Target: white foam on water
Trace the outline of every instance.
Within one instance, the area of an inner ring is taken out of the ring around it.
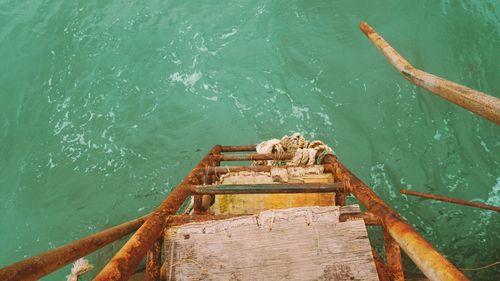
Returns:
[[[300,120],[304,120],[304,118],[309,119],[309,108],[305,107],[300,107],[293,105],[292,106],[292,111],[291,116],[293,116]]]
[[[492,186],[491,190],[488,194],[488,198],[484,203],[490,205],[495,206],[500,206],[500,177],[496,177],[496,183]],[[492,215],[496,213],[493,211],[484,210],[480,210],[481,214],[480,215],[480,220],[482,225],[486,226],[490,224],[490,222]],[[474,201],[478,201],[482,204],[483,202],[479,200]]]
[[[187,87],[192,88],[195,86],[196,82],[202,78],[202,73],[198,71],[196,71],[190,74],[181,74],[178,72],[176,72],[170,75],[169,78],[172,82],[179,82],[183,84],[183,85]]]
[[[373,189],[376,193],[376,190],[380,188],[380,190],[388,192],[391,198],[396,198],[396,194],[390,180],[387,175],[386,172],[385,164],[381,163],[378,163],[370,167],[370,174],[372,186]]]
[[[239,31],[239,27],[235,26],[233,26],[230,32],[223,34],[219,36],[219,39],[223,39],[223,40],[228,38],[234,35]]]
[[[439,131],[440,130],[436,130],[436,131],[433,137],[434,139],[439,141],[441,139],[442,135]]]
[[[205,99],[210,101],[214,101],[214,102],[218,101],[218,97],[217,96],[213,96],[211,97],[202,97]]]
[[[324,119],[324,124],[329,125],[333,125],[331,121],[330,120],[329,116],[327,114],[320,112],[318,112],[313,114],[317,115]]]
[[[495,185],[492,188],[488,195],[488,199],[486,200],[486,204],[497,206],[500,206],[500,177],[498,177],[497,176]]]
[[[238,109],[241,114],[243,115],[243,111],[247,111],[251,109],[252,108],[240,102],[237,97],[236,97],[232,94],[230,94],[229,97],[233,99],[235,103],[235,105]]]
[[[59,120],[56,124],[53,130],[54,135],[57,135],[62,132],[61,131],[67,127],[73,127],[72,123],[73,122],[69,121],[69,112],[66,112],[62,120]]]
[[[57,165],[58,164],[54,164],[53,160],[52,155],[53,154],[49,153],[49,159],[47,164],[45,165],[50,168],[51,168],[51,169],[56,167]]]
[[[487,147],[485,142],[483,141],[485,140],[481,140],[480,144],[487,153],[491,152],[489,151],[491,150],[487,148],[489,147]]]

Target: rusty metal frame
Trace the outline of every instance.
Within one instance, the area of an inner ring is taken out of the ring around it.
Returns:
[[[220,172],[225,169],[229,171],[264,170],[268,168],[243,168],[243,166],[229,167],[220,167],[220,161],[284,160],[291,159],[290,155],[279,155],[239,154],[225,155],[221,152],[240,152],[255,151],[255,145],[239,146],[224,146],[216,145],[209,152],[193,169],[188,175],[166,198],[154,212],[149,215],[101,232],[80,240],[1,269],[0,270],[0,280],[35,280],[126,235],[138,228],[136,232],[101,271],[94,280],[127,280],[135,271],[140,261],[147,255],[146,280],[158,280],[159,272],[160,237],[163,231],[171,226],[196,221],[203,221],[228,218],[235,215],[174,215],[189,196],[196,196],[203,200],[203,196],[213,196],[217,194],[239,194],[270,193],[335,192],[344,196],[351,193],[369,210],[361,215],[367,225],[381,226],[383,228],[386,263],[373,251],[379,277],[383,280],[404,280],[403,269],[400,250],[404,251],[430,280],[468,280],[462,272],[434,248],[367,186],[351,172],[333,155],[326,155],[323,160],[324,169],[334,173],[336,183],[329,185],[305,185],[300,189],[285,186],[242,189],[217,189],[216,182]],[[200,205],[197,213],[202,213],[207,209]],[[341,219],[348,220],[349,216]]]

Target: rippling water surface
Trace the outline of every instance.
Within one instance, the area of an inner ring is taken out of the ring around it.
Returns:
[[[307,138],[324,140],[333,146],[339,158],[408,220],[458,267],[474,267],[500,260],[500,216],[494,212],[401,196],[397,190],[403,188],[500,205],[500,131],[499,127],[408,83],[387,62],[358,29],[359,21],[366,20],[417,67],[496,96],[500,96],[500,2],[492,0],[394,1],[183,1],[66,1],[44,0],[22,1],[0,0],[0,260],[0,267],[146,213],[154,209],[213,144],[246,144],[301,131]],[[498,267],[470,274],[477,279],[494,280],[500,273]],[[117,245],[89,258],[99,267]],[[67,267],[44,280],[61,280],[70,271]]]

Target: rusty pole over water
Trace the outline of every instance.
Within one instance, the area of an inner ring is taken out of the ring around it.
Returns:
[[[400,193],[407,195],[417,196],[423,198],[437,200],[456,204],[468,206],[485,209],[500,212],[500,207],[498,207],[486,204],[464,200],[452,198],[444,196],[435,195],[426,193],[401,189]]]
[[[113,227],[57,248],[48,251],[0,269],[0,280],[4,281],[25,280],[37,280],[44,276],[49,274],[77,259],[85,256],[99,249],[112,242],[117,240],[139,228],[148,216],[144,216],[133,220]]]
[[[372,213],[380,218],[383,226],[404,251],[413,261],[422,272],[432,281],[445,280],[468,280],[468,278],[454,265],[441,254],[428,242],[421,236],[379,197],[367,186],[343,165],[337,159],[334,155],[329,154],[324,157],[323,164],[337,164],[350,179],[352,192],[359,201]]]
[[[362,31],[383,54],[396,69],[409,81],[458,105],[487,119],[497,124],[500,124],[500,99],[450,81],[415,68],[393,48],[369,25],[365,22],[361,22],[360,27]]]
[[[95,251],[112,242],[117,240],[139,228],[144,222],[148,215],[141,217],[96,233],[81,239],[26,259],[0,269],[0,280],[4,281],[31,280],[37,280],[51,273],[75,260]],[[226,219],[238,216],[239,215],[177,215],[171,216],[167,224],[166,228],[193,222],[198,222],[210,220],[217,220]]]
[[[191,193],[188,186],[197,180],[194,179],[198,176],[193,173],[193,170],[167,197],[160,205],[147,219],[144,223],[101,271],[94,280],[98,281],[121,280],[127,280],[135,271],[138,265],[147,252],[159,238],[167,223],[167,217],[174,215]],[[220,152],[221,148],[219,145],[215,145],[210,151],[196,166],[196,168],[202,168],[210,159],[211,155]]]

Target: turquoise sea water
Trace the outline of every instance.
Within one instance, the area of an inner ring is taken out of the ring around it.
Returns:
[[[459,267],[477,267],[500,260],[500,215],[488,211],[401,196],[397,190],[403,188],[500,205],[500,127],[412,85],[401,77],[358,29],[359,22],[365,20],[417,67],[500,98],[500,1],[489,0],[395,1],[151,1],[67,1],[45,0],[22,1],[0,0],[0,213],[0,267],[152,211],[213,144],[247,144],[300,131],[309,139],[321,139],[332,146],[341,160]],[[467,274],[477,280],[495,280],[500,274],[498,267]],[[89,257],[98,269],[113,250],[109,246],[100,254]],[[67,267],[43,280],[62,280],[69,271]]]

